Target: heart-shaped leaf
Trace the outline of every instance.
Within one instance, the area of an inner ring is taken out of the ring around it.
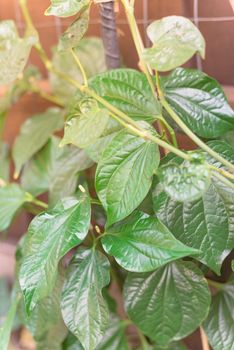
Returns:
[[[102,244],[104,249],[109,255],[114,256],[119,265],[120,265],[127,270],[135,272],[145,272],[154,270],[163,265],[169,262],[188,255],[196,254],[196,251],[182,244],[177,240],[175,238],[171,232],[156,218],[140,212],[136,212],[122,222],[120,222],[107,229],[103,238],[102,239]]]
[[[199,52],[203,59],[205,55],[205,41],[202,35],[196,26],[187,18],[179,16],[168,16],[160,20],[156,20],[148,26],[147,31],[148,36],[153,43],[153,48],[145,49],[143,55],[143,59],[153,68],[159,71],[167,71],[175,68],[183,64],[187,61],[197,52]]]
[[[195,330],[202,322],[206,317],[208,313],[211,299],[208,285],[202,273],[194,263],[182,261],[184,262],[177,261],[169,264],[151,273],[145,274],[129,274],[125,283],[124,292],[125,304],[126,310],[130,318],[144,333],[158,344],[165,347],[172,341],[182,339]]]

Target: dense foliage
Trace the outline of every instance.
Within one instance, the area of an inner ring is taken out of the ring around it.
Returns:
[[[6,232],[19,211],[26,210],[34,216],[26,233],[19,242],[16,255],[16,275],[11,305],[0,330],[0,350],[6,350],[16,314],[34,337],[38,349],[95,350],[126,350],[132,347],[125,330],[132,324],[139,338],[139,349],[178,350],[186,349],[183,339],[200,327],[205,345],[206,336],[214,350],[234,350],[234,280],[231,271],[231,252],[234,247],[234,153],[233,145],[234,113],[217,81],[200,71],[180,67],[195,54],[205,55],[205,42],[203,36],[190,20],[177,16],[166,17],[150,24],[146,31],[153,47],[144,49],[134,15],[134,0],[121,0],[139,56],[141,71],[123,68],[107,71],[102,43],[98,38],[83,38],[88,27],[90,6],[95,6],[92,0],[53,0],[44,14],[62,17],[78,16],[61,37],[50,61],[41,45],[24,0],[19,0],[27,28],[23,38],[19,37],[14,22],[10,20],[0,22],[0,83],[7,86],[7,91],[0,103],[0,123],[2,135],[8,110],[24,93],[33,92],[52,102],[54,106],[24,122],[11,150],[1,141],[0,150],[0,232]],[[40,89],[40,73],[33,67],[24,68],[33,45],[49,71],[51,95]],[[186,134],[198,148],[185,152],[177,145],[177,132]],[[125,316],[119,317],[113,295],[113,288],[120,292],[117,301],[124,299]],[[14,181],[9,180],[9,156],[14,160]],[[47,203],[37,197],[48,192]],[[224,264],[226,273],[222,275]],[[170,71],[167,75],[159,73]]]

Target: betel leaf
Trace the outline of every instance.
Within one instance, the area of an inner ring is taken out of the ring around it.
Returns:
[[[127,270],[135,272],[144,272],[151,271],[169,262],[188,255],[196,254],[196,251],[186,246],[176,239],[170,231],[155,217],[140,212],[136,212],[122,222],[117,223],[111,227],[107,228],[106,232],[101,241],[104,249],[107,253],[115,258],[119,265],[120,265]]]
[[[97,75],[89,81],[89,86],[96,91],[97,94],[134,119],[147,121],[151,122],[156,120],[157,116],[161,114],[161,108],[159,103],[153,94],[146,78],[144,74],[132,69],[117,69]]]
[[[204,323],[204,329],[208,337],[209,342],[214,350],[233,350],[234,342],[234,285],[234,280],[233,275],[229,282],[224,285],[212,299],[212,301],[209,314],[207,318]]]
[[[91,110],[87,112],[74,117],[70,119],[66,122],[65,127],[64,136],[59,146],[63,146],[67,144],[72,144],[78,147],[82,148],[86,148],[98,139],[101,135],[105,129],[107,125],[109,117],[109,113],[108,110],[102,108],[102,109],[97,108],[96,110]]]
[[[0,179],[1,179],[5,181],[9,181],[10,163],[9,150],[8,146],[4,143],[0,143]]]
[[[205,41],[199,30],[189,19],[179,16],[169,16],[161,19],[162,20],[157,20],[150,24],[147,29],[147,33],[149,38],[153,44],[152,48],[145,49],[143,53],[143,59],[153,68],[159,71],[168,71],[177,67],[183,64],[187,61],[197,52],[199,52],[203,59],[205,55]]]
[[[234,191],[214,177],[212,177],[210,186],[200,199],[190,202],[181,203],[168,197],[168,195],[160,189],[160,185],[155,188],[153,195],[155,213],[180,241],[189,246],[201,251],[195,258],[208,266],[219,275],[220,268],[223,261],[230,251],[234,246],[234,213],[233,209]],[[234,164],[234,149],[223,141],[211,141],[207,144],[217,152]],[[209,163],[221,168],[221,164],[207,156]],[[173,158],[174,160],[178,161],[178,158]]]
[[[33,197],[28,193],[27,193],[16,184],[11,184],[0,187],[0,231],[3,231],[7,229],[10,225],[15,216],[21,207],[27,202],[31,202]]]
[[[146,335],[160,346],[166,346],[172,341],[182,339],[195,330],[202,322],[206,317],[208,313],[211,299],[208,285],[202,273],[193,262],[178,261],[169,264],[151,273],[139,274],[129,274],[125,283],[124,292],[125,304],[126,310],[130,318],[141,330]]]
[[[109,323],[109,313],[107,304],[102,295],[102,289],[110,282],[109,269],[110,268],[108,259],[101,253],[92,248],[83,248],[78,250],[69,267],[65,284],[63,289],[61,305],[63,318],[68,329],[79,339],[85,350],[93,350],[100,342]]]
[[[164,346],[162,347],[157,346],[159,345],[154,346],[152,345],[148,345],[146,349],[142,348],[142,347],[137,350],[188,350],[188,348],[181,342],[172,342],[172,343],[165,347]]]
[[[29,330],[35,341],[37,346],[37,350],[61,350],[61,344],[67,334],[67,330],[63,321],[60,306],[61,293],[64,280],[64,273],[61,267],[59,273],[55,286],[50,295],[40,301],[35,308],[29,318],[25,318],[26,322],[26,326]]]
[[[87,11],[82,12],[78,18],[72,23],[62,35],[59,40],[58,49],[58,50],[63,51],[69,50],[77,46],[81,39],[82,39],[88,28],[89,20],[89,10],[85,10]]]
[[[45,15],[49,16],[50,15],[62,17],[66,17],[73,16],[84,8],[89,4],[90,0],[51,0],[51,6],[45,11]]]
[[[160,183],[167,194],[173,199],[180,202],[191,201],[200,198],[202,194],[207,190],[210,184],[210,170],[204,162],[201,163],[185,161],[180,166],[172,162],[163,166],[159,167],[158,171],[158,175]]]
[[[93,163],[87,156],[85,152],[75,147],[69,146],[59,148],[60,139],[53,136],[48,142],[25,166],[23,170],[21,179],[22,187],[29,192],[35,195],[35,196],[43,193],[49,190],[49,201],[50,205],[56,204],[59,199],[74,194],[77,187],[78,178],[77,173],[90,167]]]
[[[126,217],[139,205],[146,196],[150,188],[152,181],[152,177],[158,166],[159,162],[159,153],[158,146],[137,136],[130,134],[123,130],[118,133],[112,140],[104,151],[98,165],[96,172],[96,188],[98,196],[107,212],[108,220],[109,225]]]
[[[105,59],[105,52],[102,40],[96,37],[89,37],[81,40],[77,47],[73,50],[78,57],[86,73],[86,76],[89,78],[95,75],[103,72],[107,70]],[[83,82],[83,78],[81,73],[78,68],[77,63],[74,59],[70,52],[65,51],[61,52],[55,49],[53,56],[52,61],[54,67],[58,70],[64,72],[64,74],[71,76],[75,80],[79,81],[81,83]],[[66,104],[70,103],[72,97],[76,97],[75,95],[77,88],[63,79],[59,77],[55,74],[50,74],[50,81],[52,86],[52,90],[55,95],[59,96],[62,101]],[[92,58],[90,61],[90,56]]]
[[[0,43],[1,47],[0,54],[0,64],[1,68],[0,75],[0,85],[3,85],[11,83],[16,80],[19,75],[23,70],[26,64],[32,47],[37,41],[37,36],[33,33],[22,38],[19,37],[16,26],[14,21],[9,20],[0,22]]]
[[[36,115],[26,120],[21,127],[20,132],[16,139],[14,143],[12,152],[13,158],[15,165],[15,176],[18,176],[24,164],[38,151],[45,145],[51,135],[57,130],[61,129],[63,126],[63,117],[60,109],[56,108],[50,108],[44,113]]]
[[[87,193],[80,192],[77,196],[65,198],[59,202],[54,208],[35,217],[29,227],[27,235],[28,244],[28,248],[22,263],[19,274],[19,278],[22,291],[24,295],[25,304],[28,315],[41,299],[49,295],[55,284],[58,272],[57,268],[60,260],[68,251],[82,242],[86,236],[89,228],[90,220],[90,202]]]
[[[232,109],[229,105],[221,87],[217,82],[217,81],[200,71],[191,69],[178,68],[169,75],[162,78],[162,85],[165,95],[165,97],[175,111],[188,127],[201,137],[210,138],[218,137],[228,131],[234,129],[234,113]]]

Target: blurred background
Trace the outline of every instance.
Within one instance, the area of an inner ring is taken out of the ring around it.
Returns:
[[[145,30],[150,22],[161,17],[171,15],[182,15],[191,19],[198,26],[205,38],[207,43],[206,58],[203,62],[199,58],[193,58],[189,64],[190,67],[196,67],[215,77],[221,84],[230,85],[234,85],[234,49],[233,45],[234,31],[234,13],[231,4],[231,0],[136,0],[136,17],[146,45],[150,44],[145,34]],[[28,0],[29,8],[36,26],[39,32],[42,43],[46,49],[47,53],[50,54],[50,48],[55,45],[60,35],[71,22],[73,18],[62,19],[51,16],[48,17],[44,16],[44,11],[50,5],[50,0]],[[137,57],[122,7],[117,14],[117,21],[121,52],[123,56],[124,62],[127,66],[136,67]],[[0,0],[0,19],[14,19],[21,33],[24,31],[24,24],[17,0]],[[99,13],[98,6],[93,6],[90,29],[87,35],[100,35]],[[35,54],[32,54],[30,62],[38,66],[43,70],[43,66]]]

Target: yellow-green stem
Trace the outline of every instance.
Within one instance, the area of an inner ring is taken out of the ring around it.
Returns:
[[[80,70],[83,78],[84,85],[87,86],[88,86],[88,80],[84,69],[82,64],[81,63],[79,58],[75,52],[74,49],[71,49],[71,51],[72,55]]]

